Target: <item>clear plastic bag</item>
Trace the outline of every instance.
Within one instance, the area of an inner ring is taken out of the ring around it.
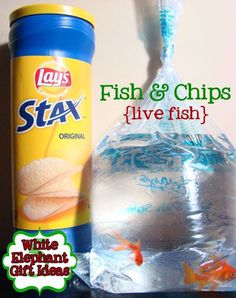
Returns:
[[[167,116],[160,120],[133,121],[130,125],[123,120],[113,127],[94,153],[93,163],[94,175],[92,197],[92,252],[79,262],[81,266],[90,259],[90,280],[86,280],[91,286],[117,293],[193,289],[216,290],[236,290],[234,266],[236,266],[235,250],[236,222],[236,150],[225,135],[218,130],[214,124],[208,120],[206,125],[201,125],[198,120],[182,120],[170,121]],[[171,59],[174,51],[174,36],[179,10],[179,0],[166,0],[160,2],[161,29],[163,40],[162,67],[153,83],[163,84],[168,83],[169,87],[165,100],[158,102],[149,100],[150,89],[147,93],[141,105],[142,109],[161,109],[166,112],[173,106],[184,107],[188,105],[173,98],[173,89],[180,81],[172,67]],[[84,270],[84,276],[89,276],[89,271]]]

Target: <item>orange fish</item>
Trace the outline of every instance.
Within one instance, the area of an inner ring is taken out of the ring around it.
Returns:
[[[134,260],[137,266],[141,266],[143,262],[143,257],[141,251],[141,243],[140,239],[137,243],[133,243],[123,238],[119,233],[115,232],[114,235],[120,243],[120,245],[114,248],[113,249],[113,250],[118,251],[127,250],[131,250],[134,255]]]
[[[183,264],[184,275],[185,275],[184,279],[184,283],[187,285],[196,283],[199,284],[199,290],[201,290],[207,286],[208,285],[210,285],[212,291],[216,290],[217,286],[222,283],[226,283],[236,278],[236,269],[232,267],[232,266],[228,264],[226,259],[218,259],[214,256],[213,260],[203,263],[200,267],[198,272],[194,272],[194,270],[186,263]]]

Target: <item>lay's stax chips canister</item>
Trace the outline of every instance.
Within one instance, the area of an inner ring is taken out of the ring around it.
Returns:
[[[40,229],[47,233],[53,230],[65,231],[67,237],[67,241],[71,243],[74,251],[83,252],[90,250],[91,240],[89,217],[89,199],[91,178],[90,167],[91,143],[91,91],[90,81],[91,63],[94,52],[94,20],[90,14],[78,8],[61,5],[47,4],[38,4],[24,7],[16,10],[10,16],[11,27],[9,44],[11,55],[12,79],[12,120],[13,142],[13,190],[16,228],[34,232]]]

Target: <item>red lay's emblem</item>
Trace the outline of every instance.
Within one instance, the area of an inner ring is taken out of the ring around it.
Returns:
[[[71,86],[71,76],[69,71],[60,71],[50,68],[46,68],[42,67],[37,70],[35,76],[35,84],[37,88],[41,87],[42,86],[50,86],[59,87],[59,86],[63,87],[67,87]]]
[[[45,63],[38,68],[36,70],[34,76],[34,81],[37,91],[45,96],[49,97],[53,97],[64,96],[68,91],[72,85],[72,75],[69,69],[60,61],[55,60],[53,61],[49,61]]]

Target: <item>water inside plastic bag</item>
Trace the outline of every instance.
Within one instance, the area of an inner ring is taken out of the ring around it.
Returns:
[[[133,134],[121,135],[119,139],[113,140],[107,138],[95,161],[95,186],[93,192],[93,252],[91,256],[91,281],[93,285],[114,292],[167,290],[186,287],[183,283],[183,271],[182,266],[184,262],[201,264],[205,260],[211,256],[226,256],[230,258],[234,253],[236,209],[235,195],[236,191],[236,173],[235,152],[232,146],[223,134],[218,142],[209,135],[195,135],[193,140],[191,135],[170,134],[166,135],[156,132],[156,134]],[[124,238],[134,242],[141,240],[144,259],[144,264],[138,268],[130,257],[130,251],[115,252],[112,248],[117,245],[117,240],[113,234],[117,230]],[[222,286],[231,289],[232,284]]]

